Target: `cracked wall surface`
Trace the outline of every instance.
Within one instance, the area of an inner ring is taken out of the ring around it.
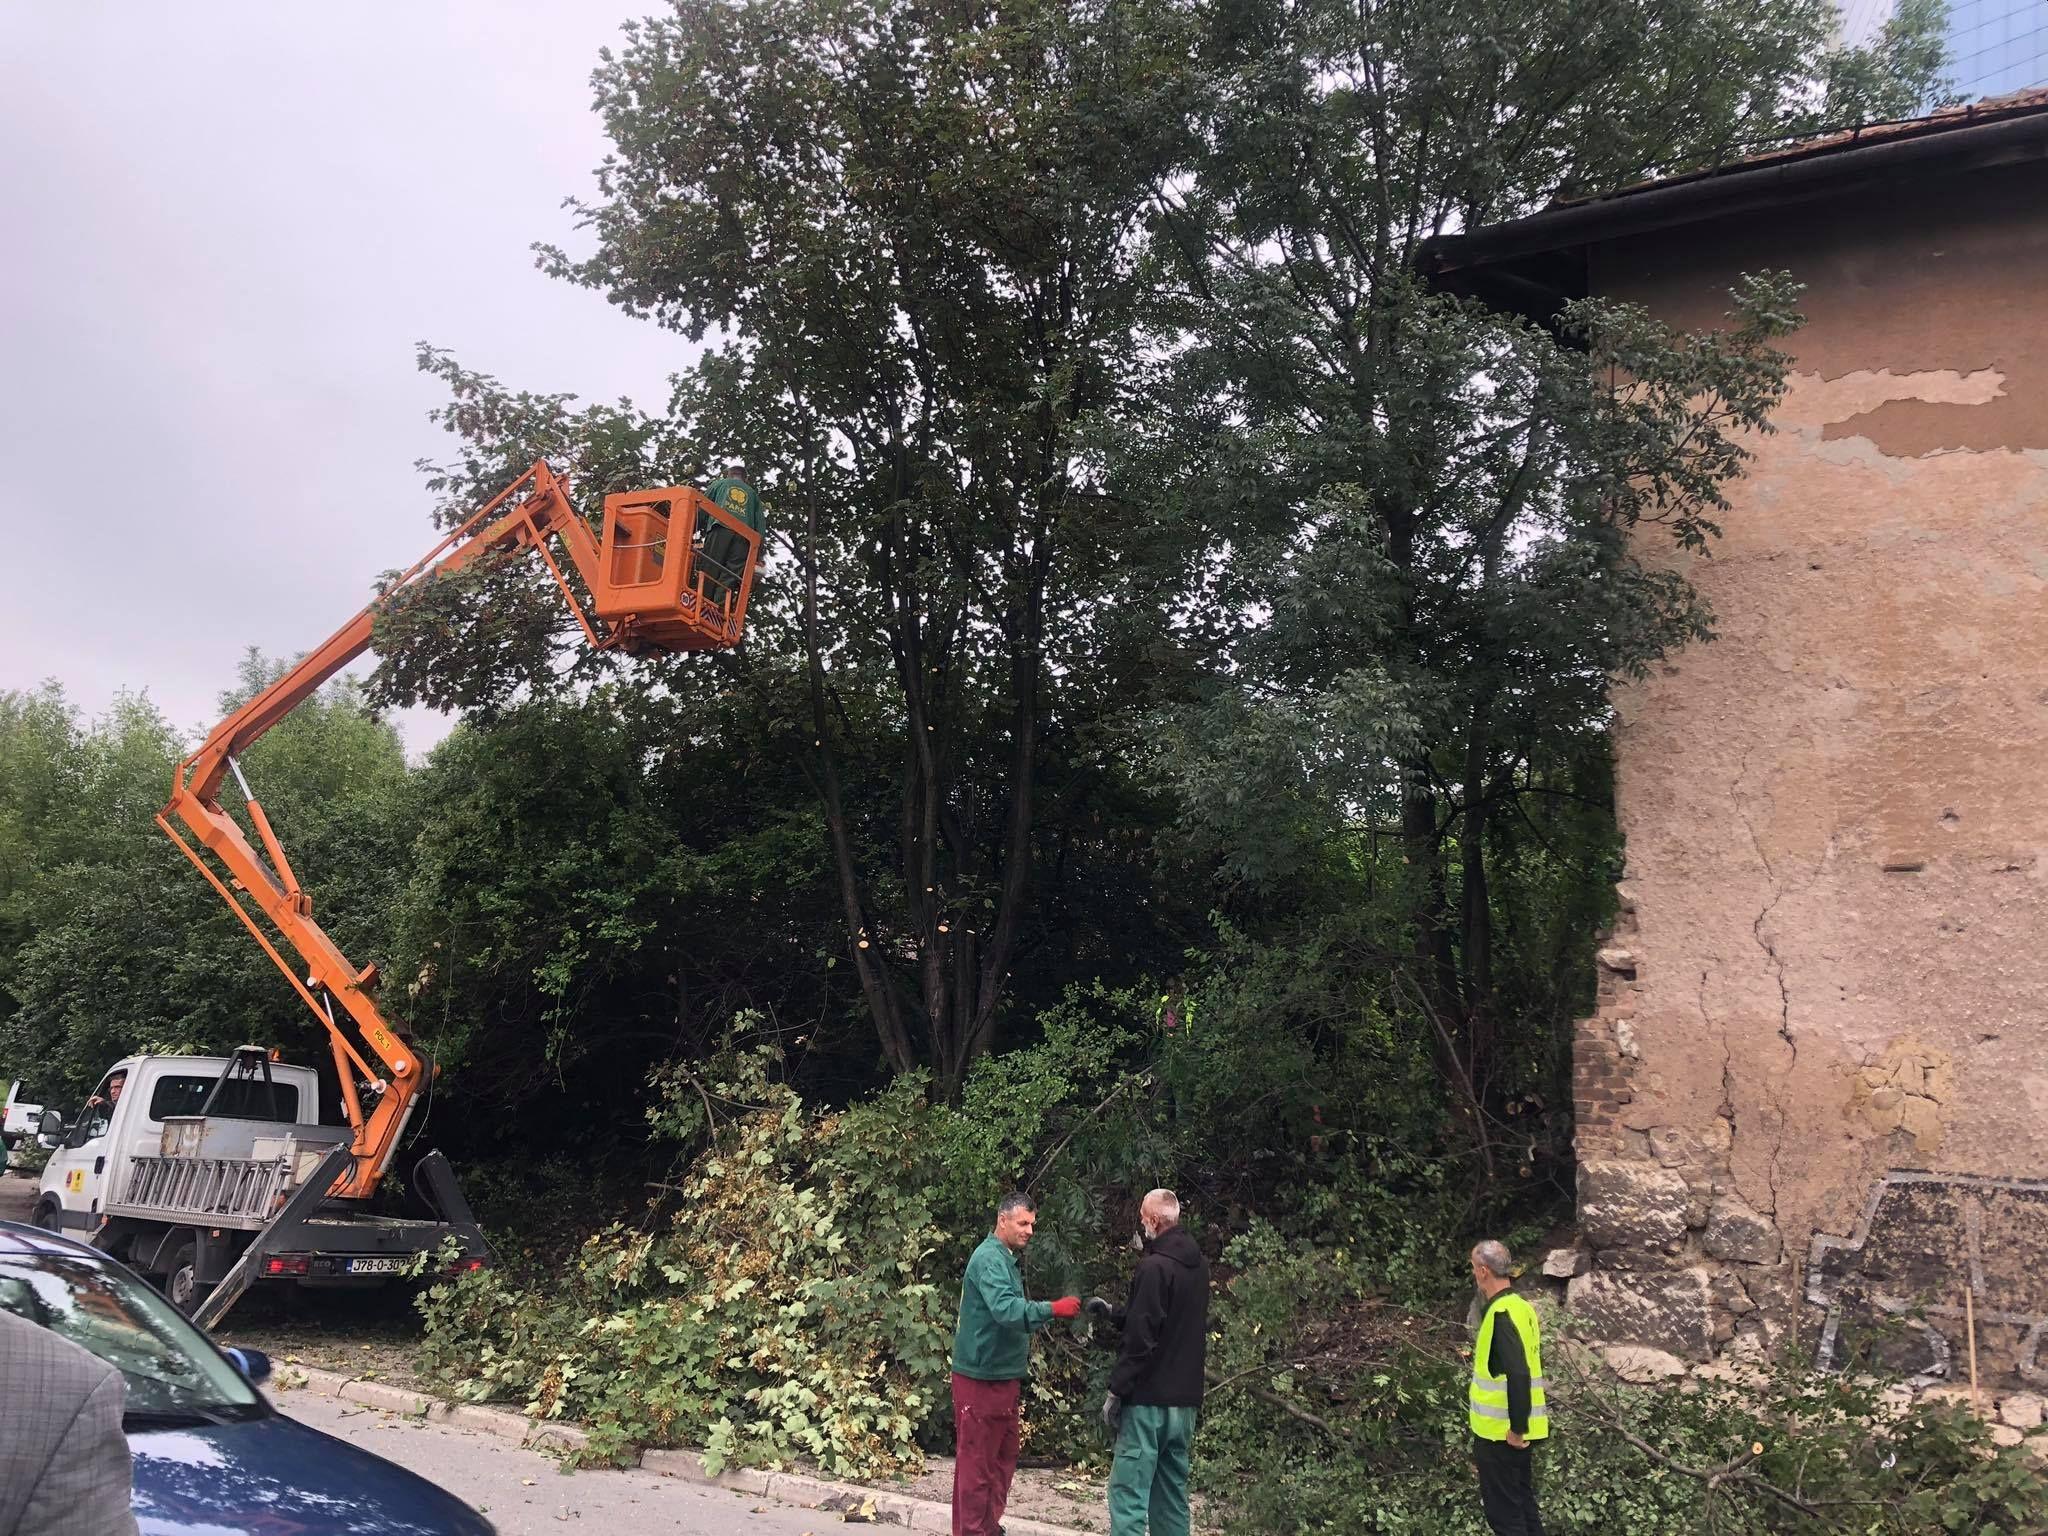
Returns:
[[[1766,1350],[1818,1313],[1801,1302],[1817,1238],[1847,1240],[1874,1210],[1881,1228],[1856,1251],[1896,1256],[1950,1242],[1952,1225],[1925,1200],[1874,1197],[1893,1174],[2024,1180],[2048,1177],[2048,488],[2048,170],[2028,166],[1809,208],[1736,228],[1692,228],[1620,242],[1594,253],[1594,292],[1641,301],[1675,324],[1717,324],[1738,273],[1786,267],[1808,284],[1786,400],[1724,516],[1713,552],[1677,562],[1714,608],[1718,637],[1616,691],[1619,818],[1628,844],[1622,918],[1602,955],[1599,1010],[1580,1027],[1576,1054],[1582,1220],[1595,1265],[1571,1281],[1572,1306],[1615,1335],[1698,1357]],[[2037,1284],[1989,1265],[1963,1273],[1931,1262],[1914,1269],[1926,1286],[1982,1285],[1978,1309]],[[2013,1249],[2039,1266],[2041,1234]]]

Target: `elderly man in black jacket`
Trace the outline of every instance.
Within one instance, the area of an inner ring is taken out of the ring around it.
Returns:
[[[1101,1413],[1117,1444],[1109,1489],[1111,1536],[1146,1536],[1184,1536],[1188,1536],[1190,1520],[1188,1489],[1191,1444],[1204,1387],[1208,1278],[1207,1264],[1197,1244],[1179,1227],[1180,1203],[1172,1190],[1155,1189],[1141,1203],[1139,1237],[1143,1252],[1124,1308],[1091,1297],[1088,1310],[1122,1327],[1122,1342]]]

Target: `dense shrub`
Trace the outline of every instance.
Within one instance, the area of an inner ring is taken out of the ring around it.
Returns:
[[[660,1205],[640,1224],[612,1223],[588,1238],[565,1268],[522,1275],[519,1263],[432,1288],[423,1298],[425,1363],[467,1396],[517,1401],[539,1416],[578,1419],[593,1428],[592,1455],[612,1458],[639,1444],[703,1444],[714,1460],[766,1465],[803,1457],[839,1472],[887,1473],[913,1466],[949,1433],[945,1382],[960,1270],[1004,1189],[1029,1186],[1040,1201],[1040,1236],[1024,1260],[1029,1288],[1038,1296],[1083,1288],[1092,1273],[1113,1289],[1121,1253],[1107,1233],[1127,1213],[1100,1196],[1106,1186],[1141,1191],[1171,1174],[1175,1151],[1156,1110],[1159,1084],[1128,995],[1089,991],[1047,1014],[1035,1046],[983,1059],[956,1107],[933,1102],[917,1074],[842,1112],[807,1105],[779,1076],[780,1052],[773,1044],[735,1046],[702,1071],[674,1063],[656,1075],[650,1130],[685,1163]],[[1082,1345],[1083,1328],[1044,1334],[1027,1435],[1038,1453],[1076,1452],[1089,1444],[1093,1422],[1076,1410],[1105,1365]]]
[[[886,1472],[918,1461],[917,1431],[939,1405],[955,1300],[938,1283],[946,1237],[933,1218],[930,1113],[916,1080],[904,1079],[867,1104],[832,1114],[810,1109],[769,1075],[769,1047],[729,1058],[729,1075],[710,1082],[678,1069],[664,1077],[655,1126],[671,1135],[708,1127],[711,1143],[676,1187],[668,1213],[637,1228],[617,1223],[590,1237],[566,1274],[522,1284],[487,1270],[427,1293],[425,1361],[472,1397],[512,1397],[538,1417],[578,1419],[592,1428],[591,1455],[607,1459],[644,1444],[702,1444],[713,1464],[811,1459],[836,1472]]]
[[[1198,1172],[1204,1126],[1237,1135],[1261,1105],[1286,1107],[1301,1083],[1341,1104],[1352,1086],[1339,1066],[1243,1049],[1220,1007],[1167,1030],[1130,994],[1088,990],[1044,1016],[1040,1043],[980,1063],[958,1107],[933,1102],[915,1075],[846,1111],[814,1108],[779,1080],[774,1046],[731,1047],[710,1071],[668,1067],[656,1078],[652,1127],[683,1164],[647,1220],[606,1226],[561,1273],[471,1275],[426,1294],[427,1361],[465,1392],[590,1425],[593,1456],[616,1457],[641,1444],[700,1444],[715,1464],[814,1461],[841,1475],[888,1476],[947,1444],[946,1371],[960,1268],[1001,1189],[1023,1183],[1040,1196],[1040,1232],[1024,1263],[1032,1295],[1119,1291],[1132,1258],[1118,1240],[1136,1192]],[[1300,1152],[1281,1113],[1271,1161],[1308,1185],[1273,1203],[1280,1220],[1194,1205],[1191,1226],[1214,1260],[1209,1396],[1198,1437],[1197,1481],[1212,1518],[1237,1536],[1338,1531],[1403,1536],[1481,1531],[1463,1414],[1469,1363],[1458,1205],[1425,1160],[1375,1132],[1366,1115],[1332,1110]],[[1812,1377],[1796,1360],[1754,1378],[1646,1390],[1622,1387],[1553,1320],[1546,1350],[1555,1435],[1540,1454],[1546,1525],[1556,1533],[2029,1531],[2048,1528],[2048,1492],[2028,1454],[1993,1449],[1982,1424],[1932,1407],[1889,1411],[1877,1382]],[[1092,1419],[1109,1359],[1080,1326],[1042,1333],[1025,1411],[1030,1453],[1099,1463],[1105,1451]],[[1391,1075],[1386,1113],[1403,1113]]]

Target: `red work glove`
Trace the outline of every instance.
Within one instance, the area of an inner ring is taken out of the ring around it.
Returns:
[[[1081,1303],[1078,1297],[1069,1295],[1052,1302],[1052,1315],[1055,1319],[1070,1320],[1078,1316],[1081,1309]]]

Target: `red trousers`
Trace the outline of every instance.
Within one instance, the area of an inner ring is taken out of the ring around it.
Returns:
[[[1021,1381],[987,1382],[954,1374],[951,1381],[957,1439],[952,1500],[952,1536],[997,1536],[1007,1503],[1019,1453]]]

